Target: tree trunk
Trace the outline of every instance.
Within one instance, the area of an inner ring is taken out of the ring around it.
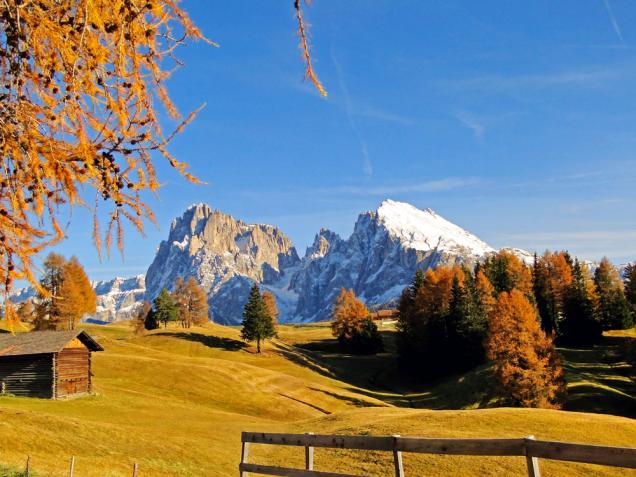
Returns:
[[[257,339],[257,353],[260,354],[261,352],[261,340],[259,339]]]

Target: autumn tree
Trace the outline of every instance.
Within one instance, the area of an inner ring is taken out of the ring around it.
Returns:
[[[16,308],[17,315],[21,323],[35,323],[36,319],[36,306],[32,297],[26,300],[18,304]]]
[[[153,301],[153,307],[152,311],[153,315],[153,319],[164,324],[164,328],[167,328],[167,324],[172,321],[178,321],[178,308],[172,295],[166,288],[163,288],[156,298]]]
[[[559,342],[569,345],[580,346],[591,346],[599,342],[602,334],[601,326],[597,312],[597,298],[594,293],[593,282],[586,267],[575,260],[573,271],[573,280],[564,292],[563,301],[563,320],[560,326]]]
[[[144,300],[139,307],[132,320],[131,321],[131,325],[133,328],[135,334],[143,334],[146,329],[148,329],[146,326],[146,321],[149,314],[151,312],[152,306],[149,302]],[[151,329],[155,329],[158,327],[158,323],[157,326]]]
[[[172,294],[177,305],[179,318],[183,328],[190,328],[192,324],[201,325],[207,323],[209,319],[208,314],[209,310],[206,293],[199,285],[194,277],[189,277],[187,281],[178,276],[175,282]]]
[[[36,1],[6,0],[0,5],[0,84],[4,87],[0,96],[0,152],[3,166],[0,171],[0,277],[5,294],[6,318],[15,322],[15,311],[7,297],[15,280],[24,279],[39,287],[33,272],[33,260],[43,249],[63,239],[65,234],[60,215],[75,205],[91,206],[94,219],[93,236],[98,250],[116,240],[118,248],[123,249],[123,222],[128,221],[142,231],[144,218],[154,221],[152,212],[141,197],[159,189],[154,163],[160,156],[188,180],[198,182],[167,149],[169,142],[194,117],[193,112],[184,119],[171,101],[165,85],[172,71],[181,64],[175,54],[177,47],[190,40],[206,40],[175,0],[40,0]],[[306,66],[305,77],[312,81],[322,95],[327,95],[312,67],[307,31],[300,0],[294,0],[301,50]],[[164,116],[175,121],[172,130],[165,134],[160,120]],[[100,216],[106,217],[104,233],[100,227]],[[98,212],[98,204],[103,201],[105,213]]]
[[[265,306],[268,314],[271,318],[274,324],[277,326],[279,313],[277,305],[276,298],[273,293],[269,291],[265,291],[262,295]]]
[[[618,271],[611,263],[607,257],[604,257],[598,266],[595,271],[594,277],[599,303],[599,318],[603,329],[626,329],[632,327],[634,323],[630,307],[624,292],[624,286]]]
[[[425,274],[417,273],[410,287],[405,289],[398,304],[398,351],[402,365],[415,371],[421,375],[430,377],[446,373],[470,369],[484,360],[483,340],[486,332],[488,310],[492,307],[494,290],[482,270],[478,270],[476,278],[469,269],[453,266],[441,266],[436,269],[429,269]]]
[[[36,299],[34,327],[38,329],[48,329],[67,330],[74,329],[81,318],[88,314],[94,313],[96,309],[96,296],[91,284],[83,268],[78,260],[74,257],[67,261],[64,257],[58,254],[50,253],[44,263],[44,274],[40,282],[40,293]]]
[[[276,331],[274,326],[274,322],[267,309],[259,288],[257,284],[253,284],[248,299],[244,307],[241,335],[245,341],[256,341],[257,345],[257,353],[261,354],[261,343],[276,336]]]
[[[89,279],[82,266],[76,257],[73,257],[64,264],[62,285],[59,292],[59,304],[58,308],[59,314],[57,318],[58,324],[58,329],[74,329],[81,318],[88,314],[93,314],[96,310],[96,294]]]
[[[535,308],[521,291],[514,289],[509,292],[502,291],[499,295],[497,303],[490,316],[486,345],[488,356],[492,361],[496,385],[495,392],[504,405],[527,407],[559,408],[565,392],[564,376],[558,355],[551,340],[541,328],[539,318]]]
[[[532,273],[533,281],[533,290],[541,321],[542,327],[546,333],[557,335],[559,331],[559,323],[563,318],[563,311],[565,294],[573,279],[571,258],[567,252],[553,252],[546,251],[542,257],[535,257]]]
[[[497,293],[506,292],[516,289],[530,297],[532,293],[532,276],[530,268],[523,263],[516,255],[506,250],[502,250],[486,259],[480,270],[483,270]]]
[[[339,295],[335,299],[332,311],[332,321],[331,326],[333,336],[337,338],[342,347],[354,353],[367,354],[372,354],[381,350],[383,345],[376,325],[371,318],[367,307],[356,296],[352,289],[341,288]]]

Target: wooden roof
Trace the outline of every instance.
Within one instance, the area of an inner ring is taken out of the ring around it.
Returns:
[[[0,358],[6,356],[29,355],[33,354],[56,353],[62,351],[68,343],[77,338],[91,351],[103,351],[102,347],[84,331],[80,330],[74,330],[70,331],[37,331],[12,334],[4,334],[0,335]]]

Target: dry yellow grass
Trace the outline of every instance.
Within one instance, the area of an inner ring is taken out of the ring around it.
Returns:
[[[500,409],[465,411],[435,411],[398,408],[372,396],[379,396],[335,378],[308,354],[292,346],[328,338],[328,329],[321,327],[281,327],[279,341],[259,357],[241,345],[238,329],[212,325],[185,331],[175,328],[160,330],[141,337],[133,335],[129,326],[86,327],[107,350],[94,355],[95,396],[69,401],[54,401],[0,397],[0,463],[20,468],[27,454],[31,455],[35,471],[41,476],[65,476],[70,455],[77,456],[76,476],[130,476],[133,461],[140,463],[140,476],[215,476],[236,475],[240,451],[240,431],[249,430],[296,432],[360,433],[458,437],[496,437],[533,435],[543,438],[616,445],[636,444],[636,422],[627,418],[590,414],[540,410]],[[405,456],[407,475],[523,475],[523,461],[515,459]],[[342,452],[316,450],[316,463],[319,470],[335,469],[390,476],[389,454]],[[615,469],[544,462],[546,475],[618,475]],[[253,454],[264,462],[301,464],[302,450],[255,446]]]

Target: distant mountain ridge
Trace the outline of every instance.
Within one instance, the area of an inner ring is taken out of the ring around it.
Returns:
[[[211,320],[223,324],[239,324],[242,318],[242,309],[253,282],[276,295],[282,322],[312,322],[329,318],[333,301],[341,287],[350,288],[372,308],[394,305],[401,292],[410,282],[415,271],[445,264],[464,264],[471,266],[497,251],[474,235],[445,219],[431,209],[419,209],[407,203],[386,200],[374,211],[359,214],[352,234],[346,239],[323,227],[316,235],[313,244],[307,248],[304,257],[300,258],[291,240],[278,227],[261,224],[248,224],[205,204],[194,204],[172,222],[167,240],[162,241],[146,275],[94,282],[97,298],[97,313],[89,319],[101,322],[127,320],[133,318],[144,299],[151,301],[163,288],[171,289],[177,277],[194,277],[207,292]],[[33,297],[35,291],[29,287],[15,293],[12,300],[19,302]],[[507,248],[530,265],[534,255],[521,249]]]
[[[471,265],[497,251],[472,234],[445,219],[430,209],[421,210],[409,204],[386,199],[377,210],[360,214],[350,237],[346,239],[327,229],[321,229],[301,260],[290,239],[274,226],[245,223],[204,204],[197,204],[188,208],[183,216],[174,220],[167,240],[162,242],[146,276],[146,299],[153,299],[163,287],[170,289],[178,276],[195,278],[207,291],[212,320],[224,324],[240,323],[242,308],[251,285],[255,282],[276,295],[281,313],[280,320],[310,322],[328,318],[333,300],[341,287],[351,288],[371,307],[394,302],[418,268],[424,269],[442,264],[462,263]],[[532,259],[528,251],[512,250],[525,260]]]

